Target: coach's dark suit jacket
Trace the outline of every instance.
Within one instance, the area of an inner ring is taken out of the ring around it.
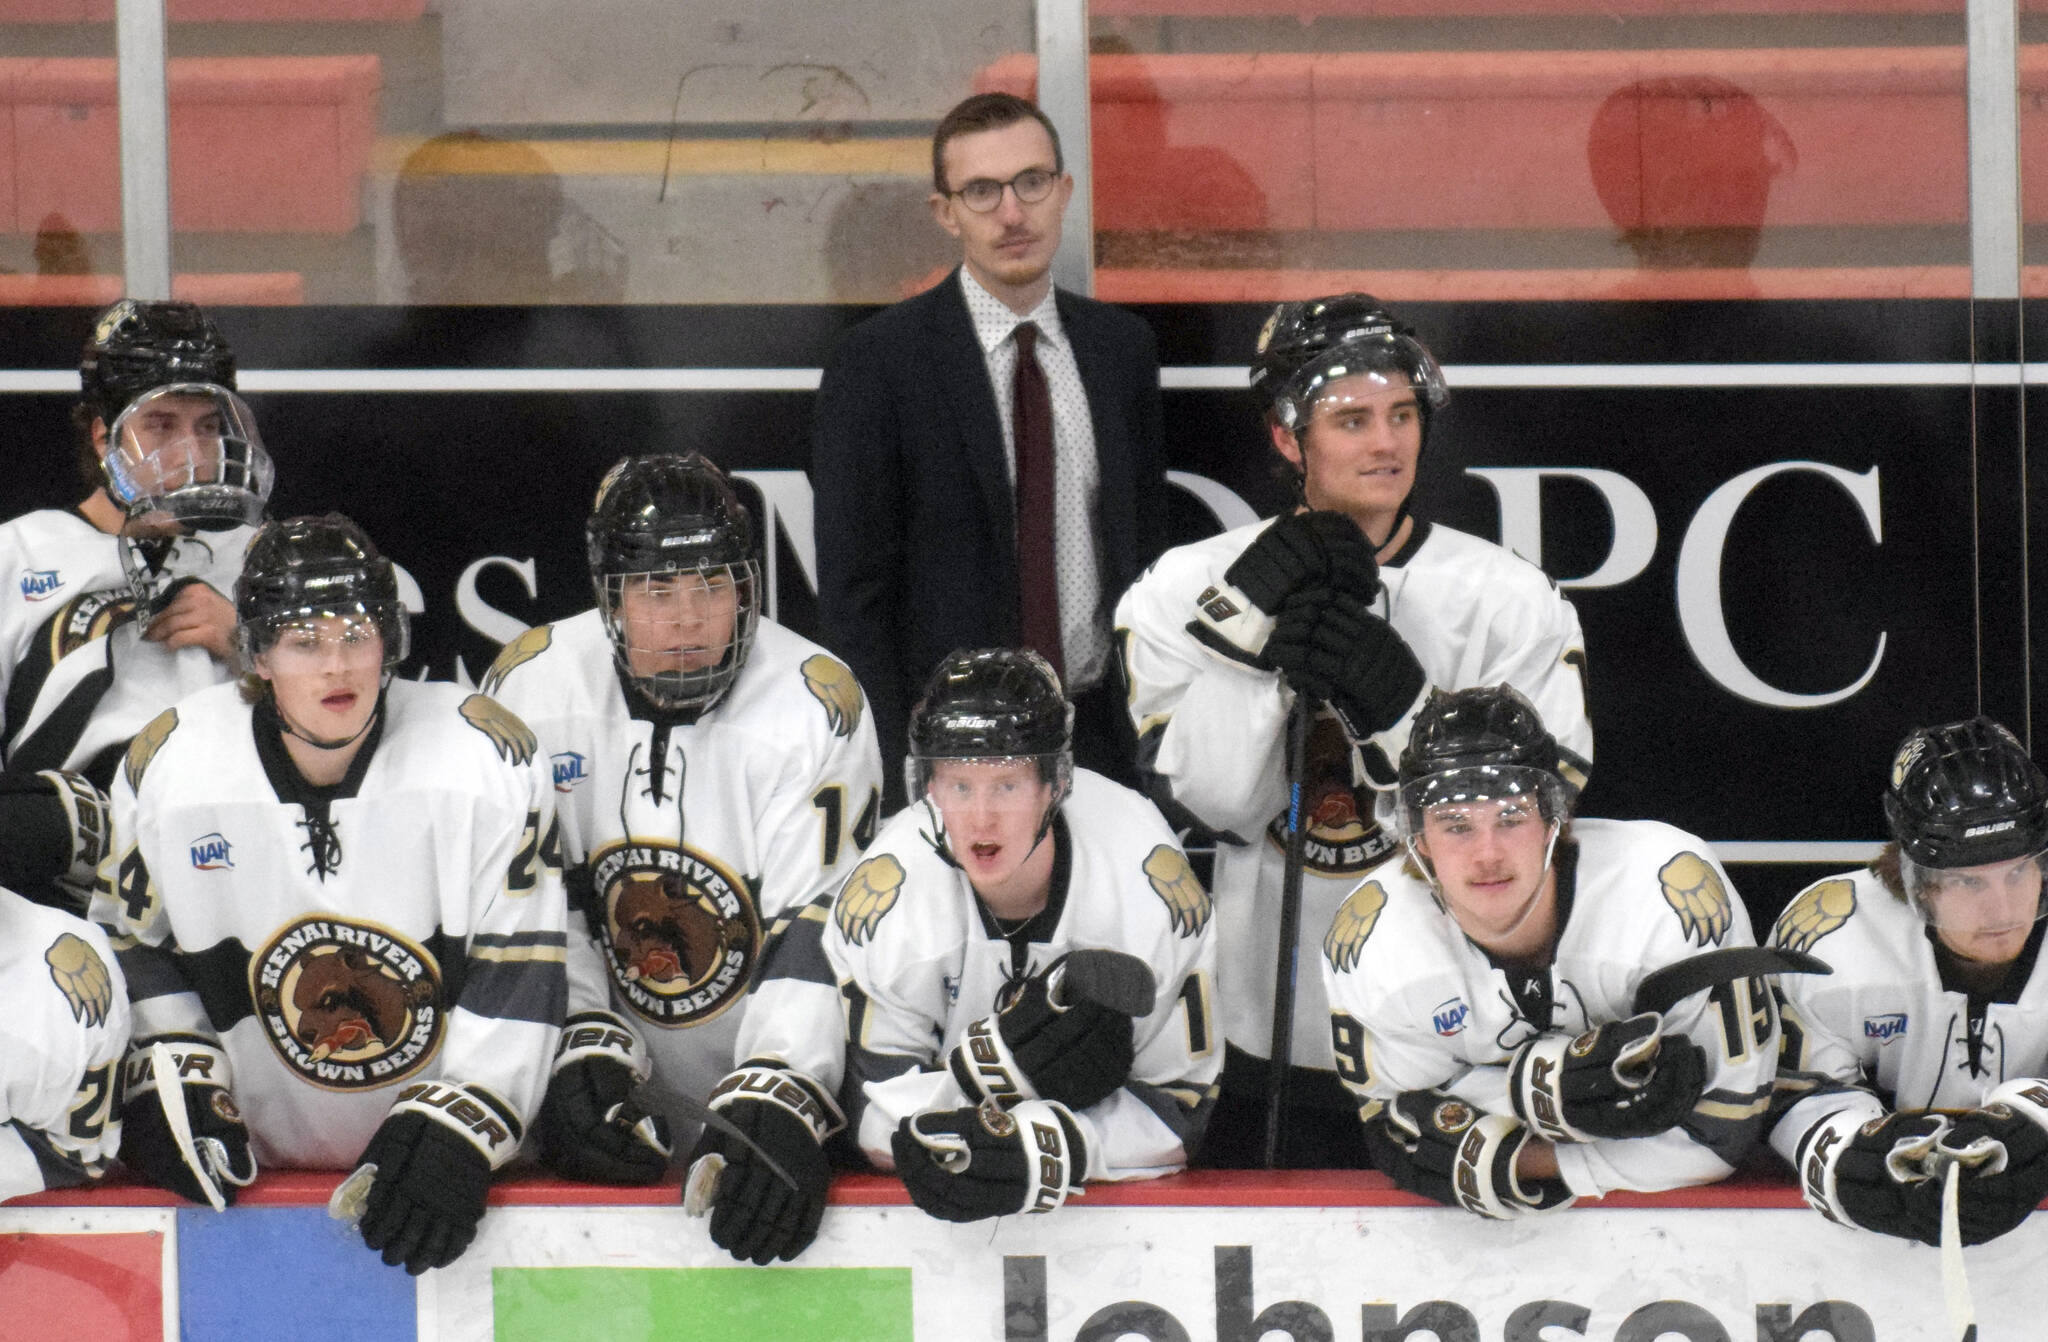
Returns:
[[[815,403],[813,476],[822,640],[850,664],[872,703],[892,794],[899,785],[907,714],[936,662],[957,647],[1016,646],[1021,640],[1014,501],[995,396],[956,271],[932,290],[880,312],[847,334],[826,372]],[[1059,290],[1055,302],[1089,400],[1100,478],[1096,519],[1104,613],[1164,547],[1164,483],[1156,343],[1146,323],[1117,308]]]

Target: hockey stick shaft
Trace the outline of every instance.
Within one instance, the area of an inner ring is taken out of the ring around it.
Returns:
[[[1290,774],[1289,826],[1282,885],[1272,1029],[1268,1057],[1267,1102],[1264,1138],[1264,1168],[1279,1168],[1283,1099],[1291,1059],[1296,994],[1297,956],[1306,836],[1303,810],[1309,728],[1314,709],[1308,696],[1297,692],[1288,720],[1287,758]]]
[[[185,1107],[179,1062],[169,1046],[160,1040],[151,1045],[150,1054],[160,1104],[175,1145],[213,1209],[225,1212],[227,1204],[209,1165],[197,1148]]]
[[[1817,957],[1804,952],[1774,947],[1739,946],[1722,948],[1687,957],[1648,974],[1638,985],[1632,1003],[1633,1013],[1666,1012],[1691,994],[1741,979],[1784,973],[1831,974],[1831,967]]]

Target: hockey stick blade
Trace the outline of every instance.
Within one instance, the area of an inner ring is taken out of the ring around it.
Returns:
[[[739,1127],[704,1103],[688,1096],[680,1095],[674,1097],[675,1107],[687,1116],[700,1122],[741,1145],[791,1190],[802,1194],[804,1189],[785,1167]]]
[[[185,1108],[179,1064],[169,1045],[159,1040],[151,1046],[150,1054],[160,1105],[180,1157],[187,1165],[214,1211],[226,1211],[227,1204],[208,1162],[203,1158],[196,1145]]]
[[[1650,973],[1639,984],[1632,1003],[1632,1013],[1666,1012],[1690,995],[1729,982],[1759,976],[1784,973],[1831,974],[1833,969],[1825,961],[1805,952],[1774,947],[1740,946],[1717,949],[1685,958]]]
[[[1137,957],[1114,949],[1086,948],[1069,952],[1056,969],[1049,991],[1055,1005],[1070,1006],[1084,999],[1133,1018],[1147,1016],[1153,1009],[1157,994],[1157,980],[1150,966]]]

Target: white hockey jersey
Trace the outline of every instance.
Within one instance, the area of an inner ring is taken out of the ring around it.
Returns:
[[[1993,1000],[1946,988],[1923,920],[1866,868],[1816,881],[1789,904],[1773,930],[1772,944],[1816,954],[1833,969],[1830,975],[1783,975],[1778,982],[1785,1018],[1777,1103],[1780,1114],[1770,1144],[1791,1163],[1806,1132],[1832,1112],[1852,1107],[1873,1117],[1888,1110],[1977,1108],[1988,1092],[2009,1079],[2048,1076],[2048,976],[2038,960],[2039,935],[2029,942],[2028,962],[2009,991]]]
[[[1206,1120],[1223,1054],[1211,1012],[1215,950],[1210,901],[1156,808],[1145,797],[1077,768],[1072,793],[1059,812],[1053,898],[1046,911],[1008,938],[989,920],[964,873],[939,856],[928,837],[932,821],[924,805],[914,805],[894,815],[836,895],[829,922],[811,922],[823,935],[824,965],[801,954],[780,954],[749,1015],[743,1051],[748,1057],[780,1060],[846,1096],[849,1123],[871,1162],[892,1168],[890,1140],[901,1120],[916,1113],[959,1108],[969,1103],[944,1061],[972,1022],[993,1013],[999,992],[1011,980],[1042,971],[1067,951],[1088,947],[1123,951],[1149,963],[1158,981],[1155,1006],[1134,1028],[1136,1055],[1129,1082],[1112,1096],[1076,1115],[1088,1150],[1087,1178],[1112,1180],[1154,1177],[1181,1169]],[[826,1018],[818,972],[830,973],[845,1003],[844,1021]],[[847,1083],[842,1087],[837,1052],[845,1044]]]
[[[121,1127],[113,1112],[119,1068],[128,1041],[130,1013],[124,981],[101,929],[0,888],[0,1202],[42,1189],[74,1185],[99,1176],[117,1148]]]
[[[1324,929],[1322,965],[1339,1076],[1361,1102],[1362,1117],[1406,1091],[1442,1087],[1487,1113],[1511,1113],[1506,1068],[1514,1048],[1545,1029],[1575,1033],[1632,1016],[1636,987],[1654,970],[1715,947],[1755,945],[1746,911],[1706,843],[1659,821],[1575,820],[1575,844],[1559,844],[1556,859],[1562,924],[1546,981],[1497,967],[1444,910],[1430,886],[1399,858],[1370,873]],[[1726,1176],[1760,1134],[1770,1098],[1778,1044],[1777,1016],[1766,980],[1751,978],[1682,1000],[1666,1017],[1667,1032],[1686,1035],[1706,1052],[1708,1074],[1703,1097],[1682,1125],[1652,1137],[1557,1145],[1561,1176],[1574,1195],[1595,1196],[1617,1188],[1649,1191],[1706,1183]]]
[[[570,1012],[611,1008],[635,1027],[654,1064],[642,1101],[671,1118],[681,1144],[696,1127],[677,1107],[676,1096],[701,1102],[731,1067],[744,998],[756,975],[768,922],[837,883],[873,834],[879,812],[880,766],[872,719],[852,673],[822,648],[766,619],[759,621],[748,661],[721,702],[693,723],[666,725],[631,715],[604,628],[595,610],[527,632],[505,646],[483,685],[533,728],[552,764],[566,863],[588,874],[570,882],[586,911],[571,940]]]
[[[0,526],[0,741],[15,734],[18,717],[25,715],[35,692],[32,686],[25,698],[12,692],[17,669],[30,662],[36,685],[61,654],[62,647],[37,653],[38,638],[50,638],[52,616],[87,594],[128,588],[116,538],[98,530],[76,511],[51,509],[29,512]]]
[[[1260,522],[1167,552],[1119,601],[1115,618],[1125,656],[1141,770],[1157,779],[1178,804],[1218,836],[1214,875],[1222,956],[1220,1002],[1225,1038],[1261,1059],[1270,1051],[1288,788],[1285,763],[1286,720],[1294,698],[1278,675],[1214,655],[1187,632],[1198,594],[1216,581],[1269,522]],[[1583,638],[1575,611],[1540,570],[1505,549],[1444,526],[1419,522],[1408,545],[1381,566],[1382,595],[1375,609],[1407,640],[1431,685],[1448,690],[1510,683],[1531,699],[1561,746],[1590,762],[1594,743],[1585,703]],[[1324,712],[1312,732],[1303,805],[1309,821],[1303,885],[1292,1063],[1330,1070],[1325,1001],[1311,966],[1319,938],[1359,875],[1396,851],[1395,836],[1376,819],[1374,792],[1356,779],[1349,745],[1334,717]]]
[[[22,715],[7,719],[6,760],[18,772],[64,767],[82,772],[105,788],[129,740],[166,708],[198,690],[233,679],[233,668],[200,647],[173,649],[143,637],[147,626],[125,586],[66,603],[37,643],[16,696]],[[163,564],[165,586],[181,580],[202,581],[230,602],[253,528],[239,527],[220,532],[198,533],[177,540]]]
[[[313,789],[292,769],[267,705],[253,710],[230,684],[203,691],[164,713],[135,738],[113,787],[114,839],[93,904],[93,918],[109,927],[130,987],[137,1045],[180,1034],[220,1042],[259,1162],[287,1167],[350,1168],[407,1081],[441,1080],[479,1087],[497,1101],[514,1143],[540,1103],[565,1003],[566,912],[558,864],[552,793],[530,732],[492,699],[453,686],[396,680],[386,688],[381,718],[341,784]]]

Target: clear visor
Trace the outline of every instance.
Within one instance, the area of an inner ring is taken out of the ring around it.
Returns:
[[[923,799],[935,808],[948,829],[967,827],[976,816],[1010,813],[1029,817],[1034,823],[1065,794],[1070,774],[1070,756],[1064,752],[1037,755],[964,758],[911,757],[906,764],[911,799]]]
[[[256,672],[258,661],[272,676],[317,675],[334,669],[349,670],[371,667],[392,667],[403,661],[409,649],[409,624],[403,606],[395,602],[373,602],[298,611],[242,622],[236,629],[237,668],[245,674]]]
[[[109,493],[130,515],[127,530],[139,534],[166,533],[185,528],[220,529],[259,522],[272,490],[274,471],[249,408],[233,391],[208,383],[178,383],[155,388],[136,399],[114,420],[104,461]]]
[[[1403,839],[1413,840],[1425,834],[1425,821],[1433,821],[1438,832],[1500,819],[1531,819],[1546,824],[1566,814],[1569,793],[1559,776],[1546,770],[1524,765],[1484,765],[1432,774],[1405,784],[1400,788]]]
[[[672,708],[704,705],[716,698],[735,676],[751,644],[757,619],[758,570],[752,561],[671,571],[602,575],[597,584],[603,617],[620,667],[656,704]]]
[[[2007,860],[1970,867],[1942,868],[1922,866],[1901,853],[1901,875],[1912,904],[1927,923],[1941,932],[1966,936],[1993,936],[2022,933],[2048,913],[2048,904],[2044,904],[2044,850]]]
[[[1295,374],[1283,391],[1276,406],[1286,426],[1292,428],[1338,409],[1345,402],[1396,386],[1412,386],[1423,409],[1437,410],[1449,401],[1449,391],[1440,367],[1427,349],[1411,337],[1388,334],[1360,338],[1338,345]]]

